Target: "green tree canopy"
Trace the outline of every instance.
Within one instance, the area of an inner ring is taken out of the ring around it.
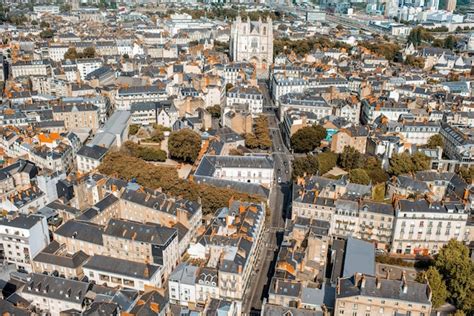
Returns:
[[[221,114],[221,109],[220,105],[217,104],[206,108],[206,110],[210,113],[213,118],[220,118]]]
[[[432,266],[426,271],[419,273],[417,277],[416,281],[424,283],[428,282],[430,287],[432,291],[432,304],[435,309],[441,306],[445,303],[449,293],[448,292],[446,285],[441,275],[437,269]]]
[[[188,180],[180,179],[175,168],[161,166],[148,163],[142,159],[128,155],[122,151],[113,151],[106,155],[103,162],[99,167],[99,171],[104,174],[113,176],[128,181],[135,179],[137,183],[151,189],[156,189],[161,188],[164,192],[173,196],[181,196],[186,199],[197,202],[201,199],[204,214],[214,213],[220,207],[228,206],[229,199],[257,202],[262,201],[259,197],[239,192],[230,188],[220,188],[205,184],[198,184]]]
[[[450,301],[458,308],[469,313],[474,312],[474,264],[470,259],[468,247],[462,243],[453,239],[448,242],[439,252],[435,260],[435,266],[443,277],[446,283],[449,294]]]
[[[309,126],[301,128],[295,133],[291,137],[291,145],[294,151],[300,153],[307,153],[312,151],[316,148],[320,146],[321,142],[326,136],[326,131],[323,126],[317,125],[312,125],[314,126]]]
[[[138,132],[140,128],[140,125],[135,124],[131,124],[129,127],[129,135],[136,135]]]
[[[357,169],[353,169],[349,171],[349,180],[353,183],[367,185],[369,184],[371,180],[367,173],[364,169],[358,168]]]
[[[172,132],[168,140],[168,150],[171,157],[181,161],[193,163],[197,158],[201,148],[201,138],[199,134],[195,132],[190,129],[182,129],[176,132]]]
[[[430,165],[430,158],[420,152],[415,153],[413,156],[406,152],[399,154],[393,154],[390,160],[390,164],[389,173],[397,176],[403,174],[408,173],[425,170],[429,169]]]
[[[442,136],[439,134],[435,134],[429,138],[427,145],[428,148],[434,149],[438,147],[439,146],[443,148],[444,144],[444,140]]]
[[[337,164],[338,155],[335,153],[329,151],[327,152],[323,152],[318,154],[317,156],[318,158],[320,175],[324,175],[325,174],[335,167]]]
[[[293,176],[294,178],[304,176],[309,176],[317,174],[319,170],[319,161],[317,156],[311,155],[307,155],[304,157],[298,157],[294,159],[293,164]]]
[[[345,146],[342,153],[340,154],[339,159],[339,165],[344,169],[347,171],[358,168],[363,168],[366,162],[366,160],[363,154],[362,154],[353,147],[349,146]]]

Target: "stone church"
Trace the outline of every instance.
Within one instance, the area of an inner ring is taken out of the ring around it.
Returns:
[[[230,51],[232,60],[236,62],[248,62],[252,63],[256,66],[258,78],[268,78],[269,73],[269,69],[273,62],[273,35],[272,20],[268,17],[264,23],[261,18],[257,21],[252,21],[248,18],[244,22],[239,15],[232,24],[231,31]]]

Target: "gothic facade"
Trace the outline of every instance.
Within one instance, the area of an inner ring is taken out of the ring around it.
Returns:
[[[232,60],[236,62],[248,62],[253,63],[256,67],[258,78],[264,78],[268,77],[269,69],[273,62],[273,35],[272,20],[268,17],[264,23],[260,18],[258,21],[250,21],[247,17],[247,21],[243,21],[239,15],[231,26],[231,34],[230,51]]]

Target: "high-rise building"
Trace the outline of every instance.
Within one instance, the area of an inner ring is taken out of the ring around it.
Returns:
[[[232,25],[231,30],[231,34],[230,51],[233,61],[240,62],[249,62],[255,65],[257,72],[257,76],[260,78],[267,77],[269,68],[273,61],[273,37],[272,20],[268,17],[264,23],[261,18],[257,21],[252,21],[248,18],[244,23],[239,15]]]
[[[446,3],[446,10],[451,12],[455,11],[456,7],[456,4],[457,0],[447,0]]]

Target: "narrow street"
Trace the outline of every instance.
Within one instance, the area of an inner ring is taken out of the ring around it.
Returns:
[[[288,207],[291,203],[291,164],[289,151],[284,144],[275,113],[273,109],[264,113],[269,119],[269,124],[270,134],[273,143],[272,154],[274,159],[275,177],[275,184],[270,194],[269,200],[270,216],[267,220],[266,227],[262,242],[262,249],[249,285],[247,289],[246,297],[243,301],[242,312],[247,315],[259,315],[262,305],[263,298],[268,298],[268,292],[270,284],[274,271],[274,267],[277,257],[279,248],[282,242],[285,224],[285,219],[289,216],[288,211]],[[271,103],[271,100],[267,89],[262,89],[264,94],[265,102],[268,109]]]

